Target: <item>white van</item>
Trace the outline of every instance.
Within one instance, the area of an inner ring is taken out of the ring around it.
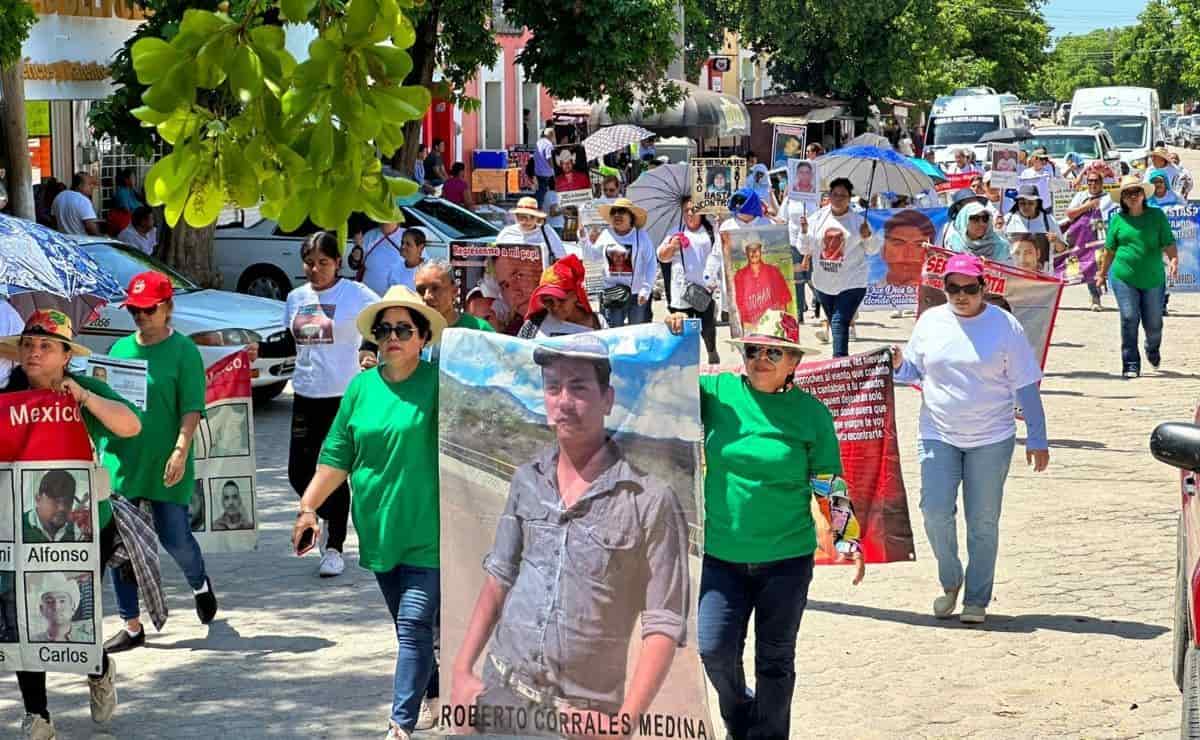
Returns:
[[[1021,111],[1002,95],[961,95],[957,96],[941,96],[934,101],[925,137],[925,149],[935,151],[935,161],[942,166],[954,161],[954,149],[967,147],[975,150],[976,160],[982,164],[986,161],[988,150],[987,144],[978,145],[979,138],[988,133],[1000,129],[1026,126],[1027,121]]]
[[[1101,126],[1109,132],[1124,162],[1131,167],[1143,167],[1147,165],[1148,154],[1161,130],[1159,97],[1157,91],[1151,88],[1115,86],[1079,89],[1075,92],[1072,101],[1069,126]]]

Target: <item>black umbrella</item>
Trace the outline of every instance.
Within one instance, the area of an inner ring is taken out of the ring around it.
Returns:
[[[1027,128],[1004,128],[984,134],[977,143],[1015,143],[1028,140],[1035,137]]]

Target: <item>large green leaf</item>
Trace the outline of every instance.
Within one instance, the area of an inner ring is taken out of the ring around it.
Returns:
[[[209,37],[221,31],[232,24],[229,18],[206,10],[191,8],[185,11],[180,26],[180,33],[194,35],[205,38]]]
[[[263,84],[263,68],[258,55],[248,46],[242,46],[237,49],[229,70],[229,80],[235,94],[243,103],[247,103],[261,92]]]
[[[285,35],[284,31],[281,27],[272,25],[264,25],[253,28],[250,32],[250,38],[253,43],[259,46],[276,50],[283,49],[285,44]]]
[[[133,65],[138,81],[144,85],[152,85],[160,80],[166,73],[178,60],[178,54],[168,43],[159,38],[147,37],[139,40],[132,45],[131,50]]]
[[[345,19],[347,31],[347,40],[362,39],[370,30],[372,24],[379,14],[379,5],[377,0],[351,0],[347,8]]]
[[[226,78],[227,74],[225,68],[233,56],[234,50],[234,39],[228,34],[220,34],[205,44],[196,57],[197,86],[207,89],[216,89]]]
[[[183,215],[186,223],[194,228],[202,228],[215,222],[226,202],[224,190],[217,178],[210,176],[193,184],[191,193],[187,200]]]
[[[130,114],[147,125],[155,126],[167,120],[170,116],[170,114],[152,109],[148,106],[140,106],[131,110]]]
[[[384,75],[377,75],[381,77],[386,77],[398,83],[404,80],[412,70],[413,64],[411,57],[405,50],[391,46],[377,44],[364,49],[368,55],[378,61],[383,67]]]
[[[322,172],[330,168],[333,162],[335,146],[335,131],[329,118],[325,117],[313,128],[311,137],[309,142],[308,161],[314,171]]]
[[[284,19],[296,23],[300,23],[306,21],[316,4],[316,0],[280,0],[280,9]]]

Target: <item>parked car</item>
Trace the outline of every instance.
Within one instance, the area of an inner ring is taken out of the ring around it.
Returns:
[[[1059,105],[1058,109],[1054,116],[1054,121],[1056,125],[1064,126],[1068,124],[1071,108],[1071,102],[1066,102]]]
[[[1200,115],[1193,115],[1181,117],[1175,122],[1174,131],[1174,142],[1176,146],[1188,148],[1194,148],[1200,145]]]
[[[1051,100],[1044,100],[1036,103],[1038,110],[1038,118],[1052,118],[1055,110],[1055,103]]]
[[[248,225],[239,221],[216,228],[214,244],[214,264],[226,287],[242,293],[283,300],[291,289],[305,282],[299,251],[302,239],[319,229],[309,221],[290,233],[283,231],[275,221],[264,219]],[[450,241],[467,239],[477,241],[492,241],[500,230],[494,225],[463,208],[441,198],[425,197],[400,205],[404,228],[419,228],[425,233],[427,240],[425,255],[430,258],[447,259]],[[343,261],[342,276],[353,277],[354,272]]]
[[[1150,449],[1155,459],[1180,469],[1181,512],[1177,529],[1176,576],[1172,669],[1176,683],[1182,694],[1181,737],[1190,738],[1200,736],[1200,626],[1197,622],[1200,606],[1197,601],[1200,596],[1198,564],[1200,560],[1200,504],[1196,503],[1197,476],[1200,471],[1200,425],[1172,422],[1159,425],[1151,434]],[[1193,420],[1200,422],[1200,412]]]
[[[202,288],[163,263],[127,245],[104,238],[90,237],[74,237],[84,250],[123,285],[128,285],[133,276],[148,270],[160,271],[171,279],[175,293],[172,321],[175,329],[189,336],[198,345],[206,367],[234,349],[256,341],[259,345],[259,357],[252,367],[252,389],[257,400],[268,400],[280,394],[295,370],[295,349],[283,326],[284,305],[281,301]],[[134,332],[137,328],[126,309],[113,304],[102,307],[98,318],[82,327],[79,341],[95,352],[104,353],[119,339]]]
[[[1105,161],[1115,168],[1120,169],[1120,155],[1108,131],[1099,127],[1062,127],[1055,126],[1033,129],[1034,137],[1021,145],[1028,148],[1045,147],[1059,172],[1065,170],[1065,158],[1068,153],[1074,152],[1082,156],[1086,163],[1099,159]]]

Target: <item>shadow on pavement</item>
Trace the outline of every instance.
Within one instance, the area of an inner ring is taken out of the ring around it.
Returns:
[[[1048,442],[1051,448],[1075,449],[1088,450],[1105,450],[1119,452],[1132,452],[1135,450],[1120,450],[1113,448],[1109,448],[1107,444],[1101,442],[1089,440],[1057,439],[1049,439]],[[1016,440],[1018,446],[1023,446],[1027,440],[1019,435]]]
[[[168,650],[183,649],[245,653],[307,653],[335,646],[336,642],[323,638],[288,635],[260,635],[248,638],[244,637],[225,620],[219,619],[210,624],[207,638],[182,640],[172,643],[163,643],[147,642],[147,648]]]
[[[1037,614],[1007,615],[988,612],[986,625],[964,625],[956,619],[938,620],[930,614],[894,609],[809,600],[806,608],[829,613],[863,617],[915,626],[951,629],[983,629],[998,632],[1032,633],[1039,630],[1084,634],[1105,635],[1134,640],[1150,640],[1168,632],[1169,628],[1160,625],[1119,620],[1104,620],[1086,616],[1065,614]]]

